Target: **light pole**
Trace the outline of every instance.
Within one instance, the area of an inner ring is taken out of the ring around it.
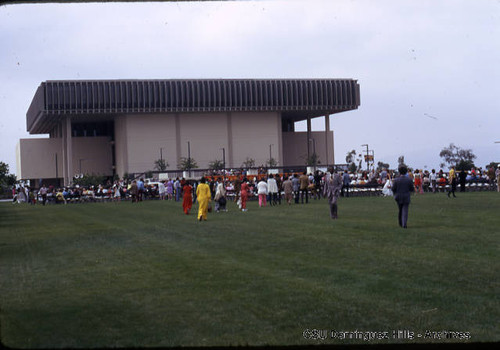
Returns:
[[[316,169],[317,157],[315,149],[315,140],[314,138],[310,138],[309,141],[310,143],[312,140],[313,144],[313,153],[312,158],[313,156],[312,160],[313,160],[312,164],[314,168],[315,171]]]
[[[160,147],[160,160],[162,164],[163,162],[162,152],[163,148]]]
[[[367,170],[369,173],[369,148],[368,144],[364,144],[360,146],[365,147],[366,145],[366,156],[365,160],[367,165]]]
[[[223,178],[225,178],[225,166],[226,168],[225,161],[225,148],[223,148],[225,147],[221,148],[223,152]]]
[[[191,177],[191,165],[190,148],[190,143],[191,142],[187,141],[188,147],[188,169],[189,177]]]
[[[269,147],[269,167],[271,167],[272,153],[272,146],[275,144],[270,144]]]
[[[82,161],[87,160],[85,159],[80,158],[79,161],[79,173],[82,174]]]

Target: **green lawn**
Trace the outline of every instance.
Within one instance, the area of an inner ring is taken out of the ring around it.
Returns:
[[[0,203],[0,305],[1,339],[4,345],[17,348],[205,346],[256,345],[359,344],[362,340],[331,338],[331,331],[387,332],[389,339],[370,342],[500,342],[500,291],[499,226],[500,194],[493,192],[460,193],[452,200],[444,194],[413,196],[408,227],[406,231],[397,225],[397,207],[393,199],[377,197],[339,199],[339,221],[330,220],[326,200],[299,205],[258,208],[256,202],[250,202],[248,212],[241,213],[232,202],[227,213],[211,213],[207,222],[198,222],[194,215],[184,216],[180,203],[160,201],[37,206]],[[418,338],[427,331],[470,332],[470,340]],[[304,339],[304,330],[328,330],[328,339]],[[393,330],[408,330],[415,333],[413,340],[393,339]]]

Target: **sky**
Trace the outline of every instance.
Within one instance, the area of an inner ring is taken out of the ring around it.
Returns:
[[[500,0],[309,0],[255,1],[221,1],[2,5],[0,9],[0,160],[8,164],[12,173],[16,172],[16,145],[21,138],[42,137],[46,135],[29,135],[26,129],[26,113],[38,86],[45,80],[134,79],[269,78],[273,79],[314,78],[353,78],[360,84],[361,105],[357,110],[331,115],[330,124],[335,136],[334,151],[336,163],[345,163],[346,154],[353,149],[361,154],[367,143],[375,155],[375,163],[381,161],[395,168],[401,155],[411,167],[425,169],[440,168],[439,152],[452,143],[464,149],[471,149],[476,156],[475,164],[482,167],[500,159],[500,108]],[[324,130],[324,118],[313,119],[313,130]],[[305,123],[298,123],[297,130],[305,130]]]

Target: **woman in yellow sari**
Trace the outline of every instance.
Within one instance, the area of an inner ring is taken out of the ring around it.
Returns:
[[[211,199],[211,194],[209,186],[206,183],[206,178],[202,177],[200,182],[201,182],[197,187],[196,192],[197,200],[199,205],[198,216],[198,220],[202,222],[202,219],[206,221],[207,217],[209,202]]]

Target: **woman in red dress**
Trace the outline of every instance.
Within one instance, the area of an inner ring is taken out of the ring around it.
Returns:
[[[192,196],[192,192],[193,188],[190,184],[188,180],[183,187],[183,205],[182,203],[184,214],[188,215],[192,207],[193,200]]]
[[[423,189],[422,184],[423,184],[422,179],[422,175],[418,169],[416,169],[414,173],[414,181],[415,189],[416,187],[415,193],[419,193],[421,194],[423,193]]]
[[[241,211],[247,211],[246,207],[246,203],[248,198],[248,192],[249,190],[248,179],[246,178],[245,177],[241,185],[241,191],[240,195],[241,205]]]

